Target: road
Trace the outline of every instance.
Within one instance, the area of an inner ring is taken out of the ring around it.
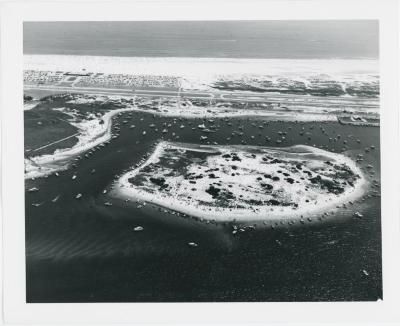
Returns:
[[[153,97],[171,97],[176,98],[186,96],[193,98],[206,99],[210,99],[214,98],[214,93],[208,92],[192,92],[184,91],[176,90],[178,91],[160,90],[141,90],[114,88],[104,88],[82,87],[51,86],[47,86],[25,85],[24,88],[26,90],[33,90],[56,91],[72,93],[98,94],[101,95],[115,95],[130,96],[135,95]]]
[[[279,104],[283,106],[288,105],[293,105],[307,107],[323,106],[333,108],[345,108],[349,106],[355,108],[373,109],[379,107],[379,103],[378,99],[350,97],[326,96],[316,96],[293,94],[269,93],[232,92],[212,91],[203,91],[173,90],[151,89],[147,90],[139,89],[103,88],[66,86],[47,86],[25,85],[23,89],[28,90],[58,91],[61,92],[106,95],[137,96],[179,98],[186,97],[193,99],[201,99],[234,102],[265,102]]]

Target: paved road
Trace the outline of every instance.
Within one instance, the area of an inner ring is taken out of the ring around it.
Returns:
[[[185,96],[202,99],[207,98],[211,99],[214,98],[214,94],[210,92],[192,92],[183,91],[153,90],[140,90],[124,89],[102,88],[80,87],[51,86],[45,86],[25,85],[24,88],[26,90],[40,90],[57,91],[71,93],[80,93],[106,95],[116,95],[131,96],[136,95],[152,97],[176,97],[174,98]]]
[[[192,99],[204,99],[234,102],[259,102],[278,103],[283,106],[288,105],[295,105],[305,107],[323,106],[333,108],[344,108],[347,106],[363,108],[377,108],[380,102],[376,99],[349,97],[326,96],[322,97],[318,96],[291,94],[269,93],[265,94],[238,92],[201,91],[167,90],[163,90],[151,89],[147,90],[139,89],[124,89],[85,87],[46,86],[25,85],[23,89],[30,90],[40,90],[57,91],[71,93],[78,93],[108,95],[115,95],[130,96],[134,95],[152,97],[167,97],[171,98],[188,97]]]

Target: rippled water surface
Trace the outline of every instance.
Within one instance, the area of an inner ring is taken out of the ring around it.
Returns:
[[[380,198],[372,195],[372,189],[357,203],[342,208],[337,214],[324,220],[271,227],[257,225],[255,229],[233,235],[231,225],[201,223],[195,220],[161,212],[157,208],[148,206],[141,208],[113,199],[113,206],[105,206],[104,202],[112,200],[102,190],[108,189],[115,178],[141,159],[160,138],[160,134],[148,128],[149,124],[172,123],[168,141],[174,131],[181,142],[199,143],[200,130],[179,129],[180,124],[188,124],[185,118],[173,125],[173,118],[154,117],[150,114],[136,112],[131,115],[133,120],[145,119],[133,129],[121,122],[121,135],[88,159],[79,160],[76,168],[45,178],[26,181],[26,188],[38,187],[40,191],[26,194],[26,230],[27,302],[92,302],[149,301],[153,302],[206,301],[304,301],[335,300],[376,300],[382,297],[380,224]],[[238,144],[240,139],[228,139],[237,123],[245,126],[243,139],[252,145],[264,144],[266,134],[272,139],[268,146],[274,146],[279,131],[284,130],[288,132],[284,145],[306,144],[341,152],[343,145],[342,141],[330,142],[329,138],[338,136],[348,140],[346,154],[354,158],[361,152],[365,156],[361,166],[370,180],[379,179],[379,127],[366,127],[342,125],[336,122],[318,123],[268,122],[268,127],[261,130],[255,130],[251,123],[260,118],[234,118],[230,127],[224,120],[213,119],[220,125],[219,132],[209,134],[209,140],[224,144]],[[365,154],[364,148],[374,145],[376,149]],[[300,135],[302,128],[311,133],[309,137]],[[363,218],[353,216],[354,211],[362,212]],[[135,226],[142,226],[144,231],[134,232]],[[203,119],[190,119],[197,126]],[[189,241],[197,243],[197,247],[188,246]],[[31,203],[44,203],[37,208]],[[128,119],[124,113],[118,120]],[[79,199],[74,198],[79,192],[83,196]],[[327,133],[321,132],[321,125]]]

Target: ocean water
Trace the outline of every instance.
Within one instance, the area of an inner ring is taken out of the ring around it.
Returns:
[[[61,54],[133,57],[203,57],[226,58],[252,58],[329,59],[336,58],[349,59],[378,59],[378,21],[366,20],[330,20],[326,21],[234,21],[162,22],[158,21],[150,22],[24,22],[24,54]]]

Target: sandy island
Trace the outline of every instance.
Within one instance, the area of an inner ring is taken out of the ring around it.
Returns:
[[[346,156],[303,145],[281,148],[249,146],[216,146],[161,142],[145,163],[120,177],[115,183],[111,195],[118,198],[144,201],[196,217],[200,219],[222,221],[239,221],[272,220],[288,218],[300,218],[333,210],[343,202],[353,201],[362,196],[365,189],[366,181],[361,171],[353,161]]]

